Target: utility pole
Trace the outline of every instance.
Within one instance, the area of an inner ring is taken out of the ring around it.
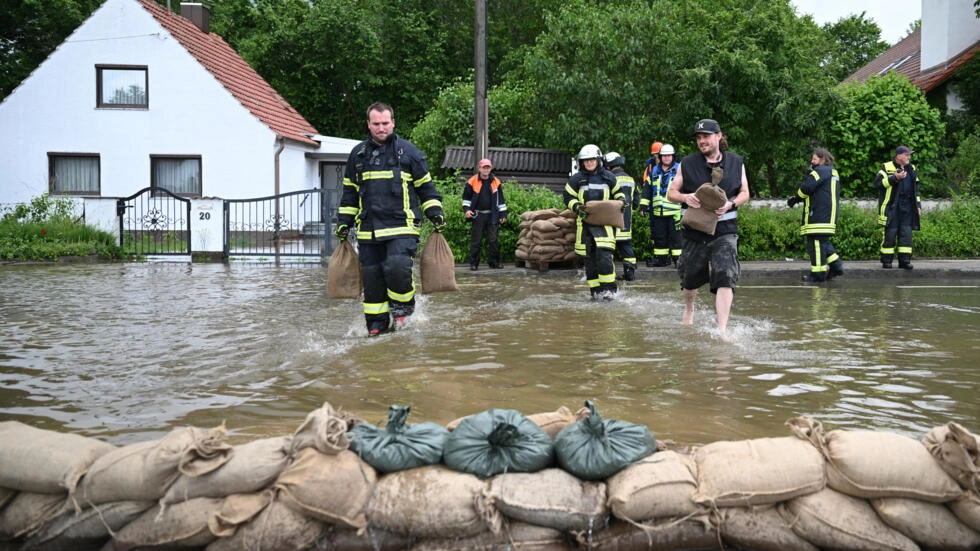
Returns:
[[[488,110],[487,87],[487,4],[486,0],[474,0],[475,14],[475,50],[474,63],[475,73],[474,114],[475,118],[474,122],[475,134],[473,168],[477,166],[480,159],[487,157],[489,148],[488,139]]]

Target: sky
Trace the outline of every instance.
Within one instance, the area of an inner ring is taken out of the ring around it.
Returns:
[[[791,0],[791,4],[796,8],[799,15],[810,14],[818,25],[835,22],[841,18],[851,15],[858,15],[863,12],[881,28],[881,39],[893,45],[906,36],[906,32],[911,23],[921,18],[921,10],[922,0]]]

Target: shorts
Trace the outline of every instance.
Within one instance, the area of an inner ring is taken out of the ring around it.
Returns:
[[[738,258],[737,243],[738,238],[737,234],[723,234],[706,241],[699,241],[685,237],[683,241],[682,253],[677,262],[677,271],[680,277],[682,289],[694,290],[709,282],[711,292],[716,293],[718,288],[726,287],[734,289],[740,275],[740,266]]]

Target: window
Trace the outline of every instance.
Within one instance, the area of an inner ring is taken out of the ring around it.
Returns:
[[[98,154],[54,153],[48,153],[49,165],[49,194],[100,195],[100,158]]]
[[[164,188],[178,195],[200,197],[202,193],[201,162],[201,156],[151,156],[151,186]]]
[[[97,65],[97,108],[148,108],[148,72],[146,66],[129,66]]]

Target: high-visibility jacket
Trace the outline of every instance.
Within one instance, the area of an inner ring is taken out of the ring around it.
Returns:
[[[898,168],[892,160],[883,164],[876,176],[874,183],[875,188],[879,191],[879,195],[877,207],[877,222],[881,225],[887,225],[889,219],[896,215],[900,201],[905,201],[907,206],[911,202],[911,225],[913,230],[920,230],[919,210],[921,206],[921,199],[919,195],[919,187],[918,172],[915,166],[910,164],[905,167],[910,184],[908,196],[902,196],[901,189],[901,183],[895,175]]]
[[[800,231],[801,235],[831,235],[835,234],[840,198],[840,179],[837,170],[831,165],[816,165],[806,176],[797,191],[797,196],[804,199],[804,207],[802,215]]]
[[[674,162],[666,171],[658,162],[647,166],[644,172],[644,183],[640,205],[641,210],[649,210],[652,216],[662,216],[680,218],[681,204],[669,201],[666,196],[671,182],[676,175],[678,163]]]
[[[507,209],[503,191],[500,180],[496,176],[492,176],[489,184],[490,190],[490,209],[493,215],[490,219],[490,224],[498,224],[499,220],[506,217]],[[476,210],[475,204],[480,196],[482,189],[484,183],[479,174],[475,174],[465,183],[462,198],[462,207],[464,211],[472,210]]]
[[[423,213],[430,218],[443,214],[441,197],[432,180],[425,155],[411,142],[399,138],[393,132],[382,145],[369,139],[357,145],[349,156],[345,169],[342,195],[338,212],[338,224],[352,226],[356,221],[357,227],[356,237],[360,241],[382,241],[402,237],[419,236]]]
[[[576,211],[578,206],[583,205],[589,201],[614,199],[626,202],[626,197],[620,188],[615,175],[607,169],[600,167],[596,171],[588,172],[582,169],[575,173],[566,184],[563,194],[563,198],[566,205],[571,211]],[[598,247],[615,249],[615,235],[613,226],[599,226],[585,223],[580,217],[577,224],[576,243],[576,251],[580,254],[585,254],[584,243],[582,239],[582,233],[588,230],[594,237]]]

